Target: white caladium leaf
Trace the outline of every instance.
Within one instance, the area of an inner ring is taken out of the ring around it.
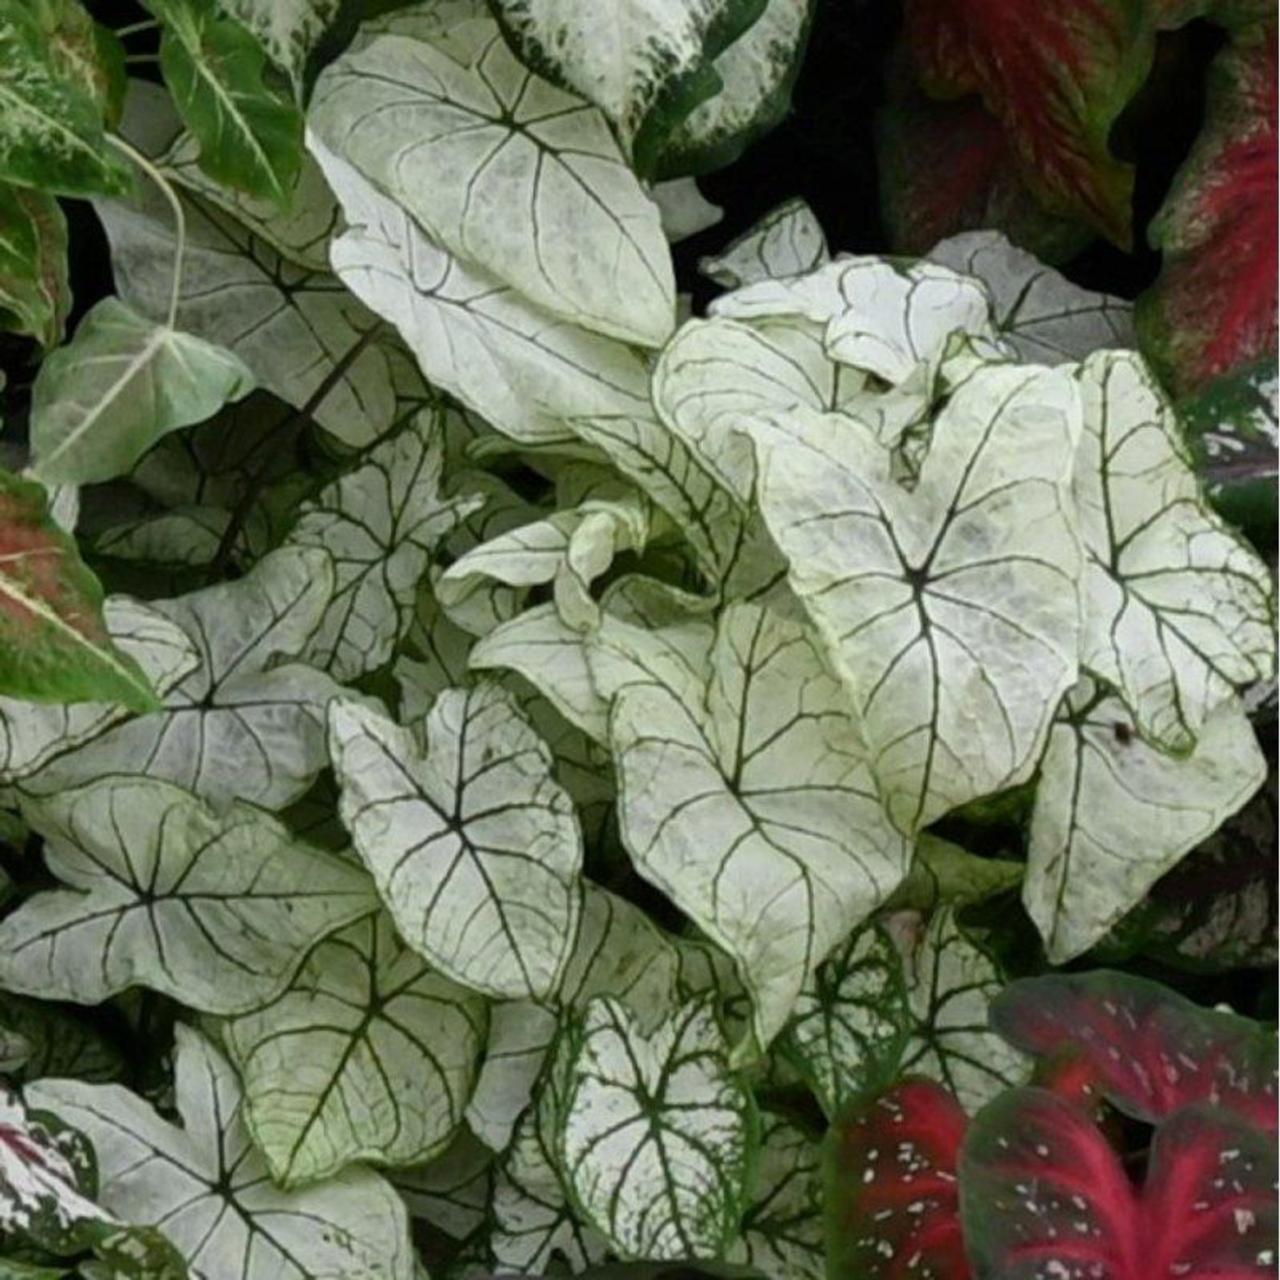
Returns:
[[[464,1125],[457,1132],[446,1150],[426,1164],[395,1170],[390,1176],[405,1202],[413,1219],[422,1221],[456,1241],[463,1241],[478,1231],[486,1219],[492,1194],[494,1156],[492,1151]]]
[[[127,711],[114,703],[37,704],[18,699],[0,697],[0,782],[11,783],[31,775],[58,757],[93,739],[127,716]],[[199,652],[184,630],[149,606],[125,596],[111,596],[104,603],[104,617],[113,643],[139,665],[161,698],[200,664]]]
[[[740,1233],[728,1256],[729,1261],[750,1267],[772,1280],[824,1280],[826,1273],[823,1213],[823,1175],[819,1145],[782,1115],[765,1112],[761,1117],[760,1143]]]
[[[721,1258],[735,1237],[743,1209],[754,1116],[750,1093],[728,1072],[727,1045],[708,999],[688,1004],[646,1037],[620,1002],[602,996],[589,1003],[571,1032],[560,1138],[563,1171],[577,1205],[622,1257],[680,1261]]]
[[[461,1122],[488,1025],[484,1000],[436,974],[397,938],[386,915],[378,912],[320,943],[275,1002],[225,1025],[224,1044],[241,1077],[245,1092],[245,1123],[279,1184],[291,1187],[319,1181],[358,1161],[393,1166],[423,1162],[444,1149]]]
[[[943,1083],[971,1115],[1004,1089],[1026,1082],[1031,1061],[1004,1041],[988,1024],[988,1007],[1005,985],[993,959],[960,930],[952,908],[939,908],[924,927],[915,912],[889,918],[888,925],[903,951],[910,1007],[915,1021],[903,1055],[898,1074],[919,1073]]]
[[[892,937],[877,925],[871,924],[857,931],[819,966],[801,994],[781,1045],[814,1093],[828,1118],[833,1118],[852,1097],[887,1086],[894,1078],[911,1030],[911,1016],[901,955]]]
[[[670,257],[658,216],[597,109],[536,76],[515,58],[494,22],[490,36],[465,66],[431,41],[392,31],[370,32],[320,74],[308,110],[308,128],[326,149],[339,155],[406,211],[425,234],[454,254],[476,263],[553,316],[628,342],[660,347],[674,328],[674,282]],[[457,178],[440,182],[441,165]],[[514,206],[529,211],[526,217],[509,216]]]
[[[308,58],[339,14],[342,0],[218,0],[219,6],[251,31],[273,61],[288,73],[299,95],[303,85]]]
[[[213,416],[226,402],[245,396],[254,386],[254,375],[236,354],[202,339],[140,316],[115,297],[97,302],[80,323],[72,341],[52,352],[42,363],[32,391],[31,439],[36,477],[56,483],[96,483],[124,474],[162,435]]]
[[[331,245],[333,269],[355,296],[396,328],[430,380],[506,435],[529,445],[572,441],[564,419],[592,413],[648,412],[648,371],[642,356],[632,347],[544,313],[483,268],[453,256],[429,239],[411,217],[315,135],[308,134],[308,145],[342,204],[349,229]]]
[[[314,942],[371,909],[374,894],[366,876],[349,862],[296,841],[284,826],[254,807],[238,805],[222,816],[185,790],[154,779],[110,777],[24,805],[23,815],[45,837],[48,868],[69,887],[37,894],[0,922],[0,982],[9,991],[92,1004],[135,985],[144,985],[206,1012],[228,1014],[251,1010],[280,993]]]
[[[802,198],[794,197],[775,208],[718,254],[701,258],[698,269],[713,281],[729,289],[735,289],[766,280],[803,274],[815,270],[830,260],[826,238],[812,210]]]
[[[189,506],[139,518],[106,529],[94,539],[94,548],[101,555],[117,559],[196,568],[209,565],[214,561],[231,518],[230,512],[220,508]]]
[[[531,999],[497,1002],[491,1006],[488,1040],[475,1089],[466,1109],[467,1123],[479,1139],[493,1152],[504,1152],[510,1146],[517,1122],[529,1105],[538,1081],[543,1072],[559,1023],[556,1011]]]
[[[360,465],[338,478],[302,507],[287,544],[322,548],[334,559],[336,588],[304,655],[340,680],[348,680],[384,665],[407,630],[419,581],[423,578],[433,549],[462,518],[479,507],[482,498],[445,498],[440,490],[443,466],[442,440],[413,424],[373,449]]]
[[[761,505],[774,540],[789,561],[789,584],[813,617],[852,696],[889,812],[901,830],[913,834],[956,806],[1025,781],[1038,761],[1058,701],[1077,679],[1079,542],[1069,484],[1080,424],[1079,396],[1073,379],[1063,370],[992,365],[978,370],[953,394],[939,415],[914,491],[908,492],[893,480],[891,454],[866,433],[850,429],[831,439],[827,419],[815,420],[803,436],[790,428],[762,446]]]
[[[615,698],[610,729],[620,781],[620,822],[624,839],[640,874],[668,894],[707,935],[733,956],[755,1004],[753,1027],[758,1047],[767,1046],[789,1015],[803,983],[826,952],[888,896],[906,871],[910,848],[889,824],[867,769],[864,748],[839,684],[829,675],[805,627],[753,605],[735,604],[723,614],[712,658],[712,675],[695,701],[655,670],[622,688]]]
[[[1085,427],[1076,475],[1076,494],[1087,555],[1084,580],[1085,624],[1080,663],[1117,690],[1134,715],[1140,733],[1162,749],[1189,751],[1210,712],[1238,687],[1270,678],[1276,670],[1274,586],[1267,568],[1205,503],[1181,439],[1175,414],[1138,354],[1104,351],[1088,359],[1080,371]]]
[[[1144,897],[1152,885],[1242,806],[1266,780],[1267,766],[1251,725],[1235,698],[1219,704],[1203,723],[1193,751],[1187,756],[1167,755],[1144,742],[1123,702],[1085,678],[1064,702],[1042,762],[1030,828],[1023,901],[1041,933],[1051,963],[1063,963],[1086,951]]]
[[[137,774],[176,782],[219,806],[243,799],[277,810],[303,795],[327,761],[323,708],[340,689],[328,674],[290,660],[302,651],[316,630],[334,589],[331,557],[316,549],[287,547],[264,557],[247,577],[153,604],[152,608],[182,628],[199,652],[200,665],[165,694],[162,709],[123,723],[57,760],[24,783],[24,788],[41,796],[108,773]]]
[[[724,84],[720,92],[695,108],[671,135],[662,155],[661,170],[664,174],[707,171],[731,162],[754,138],[771,127],[784,116],[807,36],[814,0],[767,0],[759,18],[713,59],[712,68]]]
[[[175,1100],[183,1126],[172,1125],[144,1101],[120,1086],[87,1084],[70,1080],[46,1080],[27,1087],[29,1104],[53,1111],[89,1137],[97,1153],[101,1204],[128,1223],[157,1226],[186,1259],[193,1280],[317,1280],[321,1277],[373,1275],[382,1280],[414,1280],[414,1262],[404,1206],[390,1185],[370,1170],[350,1169],[317,1187],[289,1192],[275,1187],[263,1157],[255,1150],[243,1122],[241,1091],[232,1066],[208,1041],[187,1026],[176,1028]]]
[[[725,214],[723,208],[708,201],[702,194],[694,178],[688,177],[656,184],[649,194],[658,207],[663,231],[669,242],[675,244],[719,223]]]
[[[425,722],[426,755],[410,732],[350,699],[335,701],[330,710],[330,751],[342,790],[340,814],[405,940],[439,970],[467,986],[500,998],[547,996],[556,990],[576,934],[580,905],[581,837],[571,799],[553,778],[550,753],[522,715],[513,697],[495,685],[448,691],[437,698]]]
[[[1015,245],[999,231],[974,231],[956,235],[940,242],[928,254],[929,260],[983,281],[991,297],[995,327],[1022,360],[1051,365],[1085,359],[1093,350],[1135,346],[1131,303],[1123,299],[1081,288]]]
[[[92,1081],[107,1082],[122,1079],[126,1073],[126,1062],[121,1048],[89,1020],[48,1001],[26,998],[6,993],[0,996],[0,1040],[22,1042],[21,1061],[7,1062],[0,1069],[16,1083],[57,1075]]]

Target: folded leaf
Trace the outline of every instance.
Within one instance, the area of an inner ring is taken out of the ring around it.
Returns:
[[[152,1107],[124,1088],[60,1080],[45,1080],[27,1089],[31,1104],[52,1110],[86,1133],[97,1153],[101,1202],[125,1221],[158,1226],[186,1259],[193,1280],[218,1280],[233,1275],[242,1280],[312,1280],[316,1277],[365,1274],[387,1280],[413,1280],[415,1272],[404,1207],[392,1188],[378,1175],[365,1169],[350,1169],[322,1185],[302,1191],[280,1191],[272,1182],[265,1162],[252,1145],[241,1116],[242,1094],[231,1065],[204,1037],[181,1024],[176,1030],[175,1100],[182,1128],[162,1118]]]
[[[223,818],[186,791],[162,781],[111,777],[24,805],[24,815],[45,838],[48,867],[70,888],[36,894],[0,923],[0,979],[8,990],[92,1004],[135,985],[144,985],[207,1012],[228,1014],[249,1011],[280,993],[315,941],[371,909],[372,895],[367,879],[350,863],[295,841],[281,824],[252,806],[236,806]]]
[[[470,988],[498,997],[548,996],[555,990],[572,947],[580,911],[581,837],[571,801],[552,776],[550,754],[506,691],[491,685],[467,691],[453,689],[437,698],[425,722],[426,755],[409,732],[352,700],[335,700],[330,709],[330,751],[342,790],[340,814],[405,940],[439,970]]]
[[[1045,1089],[1012,1090],[987,1107],[969,1128],[959,1165],[961,1208],[966,1243],[976,1276],[1016,1277],[1081,1271],[1126,1280],[1172,1275],[1261,1277],[1268,1275],[1277,1232],[1275,1196],[1276,1148],[1274,1139],[1223,1108],[1201,1105],[1181,1110],[1156,1130],[1142,1190],[1136,1191],[1124,1166],[1084,1111]]]
[[[96,578],[81,561],[75,542],[53,521],[43,486],[0,471],[0,693],[8,697],[55,702],[115,701],[133,710],[150,710],[157,698],[138,663],[115,647],[102,617],[102,592]]]
[[[0,182],[0,329],[36,338],[46,348],[55,347],[62,339],[64,322],[71,303],[67,271],[67,232],[65,218],[56,200],[43,192]]]
[[[1121,1110],[1149,1123],[1157,1123],[1184,1107],[1203,1101],[1231,1110],[1262,1129],[1276,1129],[1276,1045],[1274,1033],[1245,1018],[1200,1006],[1149,980],[1104,969],[1085,974],[1053,975],[1013,982],[993,1003],[990,1020],[1001,1035],[1022,1049],[1043,1058],[1067,1049],[1086,1057],[1096,1076],[1098,1091]]]
[[[1277,339],[1277,173],[1276,140],[1277,82],[1274,22],[1259,21],[1234,35],[1210,67],[1206,122],[1148,231],[1152,244],[1163,251],[1161,276],[1138,304],[1138,322],[1144,346],[1170,386],[1180,393],[1198,390],[1215,377],[1265,358],[1274,369]]]
[[[825,236],[813,212],[801,197],[793,197],[773,209],[751,228],[738,237],[717,254],[699,260],[699,271],[725,288],[734,289],[763,280],[806,273],[826,263],[829,257]]]
[[[33,388],[31,431],[35,473],[53,484],[102,482],[123,474],[163,435],[213,416],[227,402],[241,398],[254,388],[253,374],[236,355],[209,342],[139,316],[117,298],[109,297],[96,304],[83,318],[71,342],[51,353],[43,362]]]

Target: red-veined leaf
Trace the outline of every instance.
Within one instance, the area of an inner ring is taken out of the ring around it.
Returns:
[[[956,1163],[967,1120],[954,1096],[932,1081],[908,1077],[880,1096],[854,1105],[839,1119],[829,1139],[826,1207],[829,1280],[897,1280],[908,1275],[929,1280],[966,1280],[970,1273],[965,1257],[958,1210]]]
[[[1139,303],[1137,318],[1142,343],[1174,390],[1182,394],[1203,387],[1212,379],[1266,357],[1274,362],[1277,339],[1277,164],[1276,141],[1277,74],[1275,25],[1262,23],[1241,31],[1217,58],[1210,71],[1206,123],[1149,230],[1150,240],[1165,253],[1161,276]]]
[[[970,1127],[959,1159],[961,1215],[970,1259],[979,1280],[1150,1280],[1218,1278],[1236,1280],[1274,1275],[1276,1208],[1274,1190],[1276,1147],[1274,1138],[1221,1107],[1202,1104],[1181,1110],[1157,1129],[1142,1191],[1136,1190],[1120,1160],[1084,1112],[1049,1091],[1032,1087],[1012,1090],[987,1105]]]
[[[1085,974],[1059,974],[1023,979],[1010,984],[991,1004],[991,1025],[1008,1041],[1028,1053],[1045,1056],[1073,1047],[1088,1058],[1098,1076],[1098,1091],[1125,1113],[1154,1124],[1181,1107],[1203,1101],[1219,1104],[1245,1116],[1264,1129],[1276,1130],[1276,1044],[1274,1035],[1244,1017],[1201,1007],[1155,982],[1105,969]]]
[[[44,488],[0,470],[0,694],[38,701],[116,701],[137,710],[149,710],[159,704],[139,666],[112,646],[102,615],[102,591],[95,577],[81,561],[74,541],[52,521]]]

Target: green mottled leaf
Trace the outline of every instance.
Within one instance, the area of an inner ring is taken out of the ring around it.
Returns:
[[[67,267],[67,232],[65,219],[56,200],[43,192],[0,182],[0,329],[36,338],[46,348],[52,348],[61,341],[65,319],[71,304]]]
[[[125,1075],[125,1060],[121,1049],[88,1020],[57,1004],[4,993],[0,995],[0,1036],[19,1036],[24,1043],[25,1051],[20,1065],[2,1067],[5,1074],[18,1083],[55,1075],[100,1082],[119,1080]]]
[[[342,5],[340,0],[218,0],[220,7],[251,31],[274,62],[288,73],[298,93],[303,87],[309,58],[339,15]]]

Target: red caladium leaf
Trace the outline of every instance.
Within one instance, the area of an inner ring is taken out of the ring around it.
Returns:
[[[1137,1190],[1105,1138],[1080,1109],[1047,1090],[1030,1087],[1008,1091],[984,1108],[966,1134],[959,1165],[961,1213],[969,1256],[977,1280],[1206,1280],[1250,1280],[1274,1275],[1276,1146],[1274,1138],[1224,1108],[1201,1104],[1181,1110],[1156,1130],[1142,1191]]]
[[[968,1119],[953,1095],[932,1081],[908,1077],[877,1098],[854,1106],[837,1122],[829,1139],[827,1211],[828,1269],[829,1280],[895,1280],[906,1276],[943,1280],[965,1280],[969,1276],[958,1213],[956,1162]]]
[[[1149,230],[1151,243],[1165,252],[1161,276],[1139,303],[1136,318],[1144,347],[1176,393],[1195,391],[1215,378],[1263,358],[1274,359],[1277,337],[1277,164],[1276,141],[1277,77],[1275,25],[1260,23],[1239,31],[1216,59],[1210,71],[1206,123]]]
[[[44,488],[0,470],[0,694],[41,701],[116,701],[137,710],[148,710],[159,704],[140,668],[113,646],[102,618],[102,591],[95,577],[81,561],[75,543],[51,518]]]
[[[923,87],[939,98],[979,92],[989,111],[1001,121],[1028,183],[1052,212],[1083,218],[1122,248],[1130,247],[1133,168],[1115,159],[1107,142],[1114,121],[1141,85],[1151,66],[1158,28],[1178,25],[1194,12],[1193,4],[1174,0],[908,0],[907,37]]]
[[[990,1023],[1006,1040],[1026,1052],[1044,1057],[1073,1047],[1088,1059],[1097,1077],[1099,1092],[1125,1113],[1154,1124],[1184,1106],[1204,1101],[1219,1104],[1245,1116],[1264,1129],[1276,1130],[1276,1043],[1274,1035],[1246,1018],[1201,1007],[1156,983],[1114,971],[1100,970],[1085,974],[1051,975],[1012,982],[990,1005]]]

